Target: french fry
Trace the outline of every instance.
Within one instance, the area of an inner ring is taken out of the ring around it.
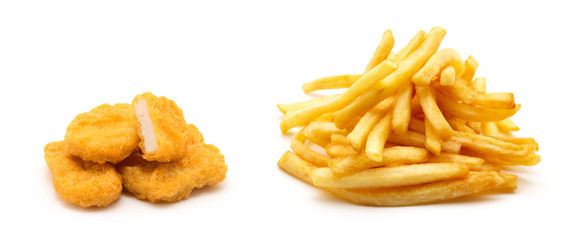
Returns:
[[[435,156],[434,156],[427,162],[452,162],[463,163],[469,165],[479,165],[484,163],[484,159],[477,157],[473,157],[459,154],[447,153],[442,153],[442,154]]]
[[[486,78],[480,77],[482,78],[476,78],[472,81],[472,85],[477,91],[481,93],[485,93],[486,91]]]
[[[438,76],[442,70],[448,66],[453,66],[456,72],[461,72],[464,66],[461,57],[456,50],[451,48],[448,48],[437,51],[426,63],[412,78],[414,84],[422,86],[428,85],[433,79]]]
[[[431,152],[435,155],[440,155],[441,149],[441,142],[440,138],[438,134],[431,125],[428,119],[426,117],[425,122],[425,147]]]
[[[411,117],[410,120],[408,128],[408,130],[419,133],[425,133],[425,121],[415,118]],[[399,134],[395,133],[397,135],[401,135],[403,134]],[[405,134],[408,132],[406,130],[406,133],[402,133]]]
[[[329,188],[346,188],[350,189],[357,188],[373,188],[394,187],[414,185],[462,177],[468,174],[469,168],[465,164],[453,163],[421,163],[423,164],[403,165],[368,169],[357,173],[340,177],[334,176],[329,168],[319,168],[312,171],[311,177],[314,185],[318,187]]]
[[[489,156],[504,158],[518,158],[527,157],[535,151],[535,146],[531,145],[520,145],[512,143],[506,142],[489,137],[481,135],[475,134],[456,131],[453,140],[462,144],[462,146],[472,151]]]
[[[307,161],[300,158],[290,151],[286,151],[282,156],[278,162],[278,166],[285,171],[291,175],[307,183],[312,184],[312,180],[310,176],[313,170],[317,169],[318,167]]]
[[[302,132],[308,139],[318,145],[323,147],[331,142],[331,138],[332,134],[343,134],[345,135],[349,133],[345,130],[339,129],[335,126],[333,122],[318,122],[314,121],[316,122],[311,122],[308,126],[303,129]]]
[[[318,90],[333,89],[348,88],[355,82],[363,75],[352,74],[354,75],[342,75],[320,78],[304,84],[302,87],[304,92],[307,93],[313,92]]]
[[[350,142],[347,139],[347,138],[346,134],[335,133],[331,135],[331,144],[346,145],[350,146]]]
[[[384,32],[382,39],[380,43],[376,49],[369,63],[364,72],[366,73],[388,58],[389,55],[394,45],[394,38],[392,33],[389,29]]]
[[[420,46],[422,42],[423,42],[426,35],[426,31],[420,30],[422,31],[417,32],[415,36],[411,39],[405,47],[399,50],[397,54],[397,60],[396,58],[397,63],[401,62],[404,59]]]
[[[489,108],[506,109],[514,109],[516,104],[515,105],[514,95],[511,93],[482,93],[477,95],[476,100],[472,103],[476,105]]]
[[[514,109],[501,109],[487,108],[469,105],[458,102],[451,99],[441,94],[440,92],[436,91],[436,101],[438,106],[441,110],[461,119],[469,121],[480,122],[494,122],[503,120],[515,114],[519,110],[521,105],[518,103]]]
[[[349,145],[337,144],[331,144],[333,143],[329,144],[325,147],[326,154],[333,158],[339,158],[354,155],[358,153],[353,147]]]
[[[351,155],[339,158],[335,158],[329,161],[328,165],[334,176],[342,176],[358,172],[370,168],[382,166],[389,166],[395,164],[405,164],[420,163],[428,160],[428,152],[426,149],[422,148],[403,146],[392,146],[384,149],[382,155],[382,162],[377,162],[370,159],[365,155],[361,154]]]
[[[291,128],[300,126],[304,126],[316,118],[325,113],[334,111],[343,107],[350,103],[371,86],[384,77],[396,70],[397,66],[389,61],[384,61],[365,74],[358,80],[354,83],[344,92],[338,96],[328,101],[306,107],[293,112],[290,114],[286,114],[280,125],[281,133],[286,133]]]
[[[467,176],[460,179],[440,181],[421,185],[393,188],[359,189],[326,188],[332,193],[346,200],[359,205],[382,206],[404,206],[413,205],[451,199],[487,191],[500,186],[510,185],[504,177],[495,172],[470,172]]]
[[[416,85],[415,87],[417,95],[425,115],[429,122],[441,139],[445,140],[449,140],[454,134],[454,130],[450,126],[446,120],[437,104],[434,96],[432,91],[429,86],[420,86]]]
[[[477,69],[479,65],[478,61],[472,56],[470,56],[465,60],[464,65],[464,70],[461,72],[460,77],[467,83],[471,83],[472,79],[473,79]]]
[[[497,126],[500,128],[498,129],[509,132],[514,131],[518,131],[520,130],[518,126],[509,118],[497,122]]]
[[[388,110],[383,117],[378,121],[368,135],[366,142],[365,152],[366,156],[375,161],[380,162],[382,161],[382,152],[388,137],[391,131],[391,126],[392,112]]]
[[[403,85],[397,93],[392,111],[392,119],[391,125],[392,129],[395,134],[403,134],[407,132],[411,116],[412,98],[413,91],[413,87],[411,83],[408,83]]]
[[[476,133],[474,129],[473,129],[467,125],[467,121],[462,120],[458,118],[450,116],[446,117],[446,118],[448,122],[454,130],[459,131],[467,132],[472,133]]]
[[[327,166],[327,162],[331,159],[330,157],[316,152],[305,145],[306,137],[299,133],[295,134],[292,138],[291,143],[291,148],[294,153],[303,159],[310,162],[315,165],[320,167]]]
[[[446,32],[443,28],[438,27],[434,27],[428,33],[419,47],[399,63],[399,68],[380,81],[372,88],[355,101],[349,105],[335,113],[335,124],[340,128],[346,127],[348,122],[355,117],[363,114],[375,105],[396,92],[398,88],[411,78],[437,50]]]
[[[359,121],[352,131],[347,135],[347,139],[356,150],[360,150],[368,135],[371,130],[375,125],[385,114],[389,109],[393,102],[393,97],[390,97],[381,102],[370,111],[365,114]]]
[[[455,83],[455,79],[456,75],[455,72],[455,68],[452,66],[447,66],[441,71],[440,76],[440,84],[444,86],[453,86]]]
[[[423,148],[425,148],[425,134],[412,131],[408,131],[406,134],[398,135],[391,134],[388,138],[388,142],[394,144],[405,146],[413,146]],[[441,142],[441,152],[459,153],[462,145],[458,142],[450,140]]]
[[[499,136],[499,130],[497,125],[496,122],[483,122],[481,128],[482,126],[482,134],[486,136],[495,137]]]
[[[328,101],[334,98],[339,95],[328,95],[330,96],[325,96],[318,98],[312,99],[310,100],[293,103],[285,104],[277,104],[278,109],[279,109],[282,114],[287,114],[288,112],[292,112],[303,108],[309,106]]]

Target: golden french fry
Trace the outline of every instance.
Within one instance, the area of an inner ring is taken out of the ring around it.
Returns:
[[[507,131],[507,132],[514,131],[518,131],[520,130],[518,126],[509,118],[497,122],[497,126],[498,126],[500,130]]]
[[[303,159],[310,162],[315,165],[320,167],[327,166],[327,162],[331,159],[330,157],[316,152],[305,145],[306,137],[299,133],[295,134],[292,138],[291,143],[291,148],[294,153]]]
[[[333,143],[329,144],[325,147],[326,154],[333,158],[337,158],[349,156],[357,154],[357,152],[353,147],[349,145],[337,144],[331,144]]]
[[[309,140],[315,143],[320,146],[324,146],[331,142],[331,136],[334,134],[343,134],[345,135],[349,133],[345,130],[339,129],[335,126],[333,122],[311,122],[308,126],[303,129],[302,132]]]
[[[440,76],[440,85],[447,86],[453,86],[455,83],[455,76],[456,78],[455,69],[453,66],[447,66],[441,71]]]
[[[531,154],[525,157],[507,157],[503,158],[491,156],[486,156],[485,159],[490,162],[498,165],[505,166],[516,166],[520,165],[527,166],[532,166],[537,165],[540,161],[541,163],[541,157],[538,155],[534,153]]]
[[[369,63],[364,72],[366,73],[388,58],[389,55],[394,45],[394,38],[392,33],[389,29],[384,32],[382,39],[380,43],[376,49]]]
[[[332,193],[346,200],[360,205],[383,206],[403,206],[434,202],[443,200],[452,199],[464,196],[487,191],[496,187],[506,185],[506,179],[496,172],[470,172],[467,176],[460,179],[440,181],[421,185],[410,186],[394,188],[358,189],[326,188]]]
[[[466,148],[472,151],[489,156],[504,158],[519,158],[526,157],[533,153],[536,147],[532,145],[520,145],[503,141],[493,138],[486,136],[475,134],[463,132],[456,131],[453,137],[453,140],[462,144]]]
[[[477,95],[476,100],[472,103],[476,105],[489,108],[506,109],[514,109],[516,104],[515,105],[514,94],[510,93],[481,93]]]
[[[481,124],[482,130],[482,134],[486,136],[495,137],[499,136],[499,130],[497,125],[496,122],[485,122]]]
[[[408,43],[404,48],[400,49],[396,55],[397,55],[396,63],[399,63],[414,51],[419,47],[424,40],[426,33],[425,31],[419,31]]]
[[[447,153],[442,153],[438,156],[434,156],[427,161],[430,162],[452,162],[463,163],[469,165],[479,165],[484,163],[484,161],[482,158],[463,155],[459,154]]]
[[[397,92],[392,111],[392,119],[391,125],[392,129],[395,134],[403,134],[407,132],[411,116],[412,98],[413,91],[413,87],[411,83],[406,83]]]
[[[423,148],[425,148],[425,134],[412,131],[409,131],[405,134],[399,135],[390,134],[388,138],[388,142],[391,143],[404,146],[413,146]],[[449,140],[441,142],[441,151],[444,152],[455,153],[459,153],[462,145],[458,142]]]
[[[394,164],[408,164],[425,162],[428,158],[428,151],[423,148],[404,146],[392,146],[384,149],[382,155],[382,162],[377,162],[370,159],[365,155],[361,154],[347,156],[340,158],[335,158],[329,161],[328,165],[334,176],[341,176],[351,174],[370,168],[382,166],[388,166]]]
[[[381,102],[370,111],[367,112],[359,121],[352,131],[347,135],[347,139],[356,150],[360,150],[368,135],[371,130],[375,125],[385,114],[389,109],[393,102],[393,97],[390,97]]]
[[[294,103],[284,104],[277,104],[278,109],[279,109],[282,114],[287,114],[288,112],[292,112],[303,108],[309,106],[324,102],[332,99],[336,97],[338,95],[328,95],[330,96],[326,96],[322,97]]]
[[[312,180],[311,180],[310,176],[313,170],[317,169],[318,167],[307,161],[302,159],[291,152],[287,150],[282,156],[278,162],[278,166],[285,171],[291,175],[307,183],[312,184]]]
[[[419,133],[425,133],[425,121],[415,118],[411,117],[410,120],[408,128],[408,130]],[[403,134],[399,134],[395,133],[397,135],[401,135]],[[407,132],[403,133],[404,134],[408,133]]]
[[[437,133],[431,125],[428,119],[426,117],[425,122],[425,137],[426,135],[425,142],[425,147],[431,152],[435,155],[440,155],[441,149],[441,142],[440,138]]]
[[[375,105],[396,92],[398,88],[411,78],[437,50],[446,32],[443,28],[434,26],[426,36],[420,46],[399,63],[399,68],[380,81],[371,89],[355,101],[339,111],[335,115],[335,124],[340,128],[346,127],[348,122],[356,117],[363,114]]]
[[[473,79],[477,69],[479,65],[478,61],[473,57],[471,56],[470,55],[464,63],[464,70],[461,72],[460,77],[467,83],[471,83],[472,79]]]
[[[472,128],[467,125],[467,121],[462,120],[458,118],[450,116],[446,117],[446,118],[448,122],[454,130],[459,131],[467,132],[472,133],[476,133]]]
[[[467,124],[470,128],[474,130],[474,132],[478,134],[482,134],[482,123],[480,122],[474,122],[468,121]],[[466,132],[468,132],[467,130]],[[471,131],[470,133],[472,133]]]
[[[476,78],[472,81],[472,85],[477,91],[481,93],[485,93],[486,91],[486,78],[482,77],[480,78]]]
[[[319,168],[314,170],[311,175],[314,185],[318,187],[329,188],[346,188],[350,189],[357,188],[373,188],[394,187],[414,185],[462,177],[468,174],[469,168],[465,164],[453,163],[421,163],[423,164],[403,165],[388,167],[373,168],[365,170],[349,175],[338,177],[332,174],[330,168]]]
[[[483,162],[482,164],[474,165],[468,165],[470,170],[473,171],[500,171],[500,167],[498,165],[488,162]]]
[[[511,174],[498,174],[502,176],[504,180],[497,186],[497,189],[508,190],[518,189],[517,188],[517,184],[518,176]]]
[[[365,74],[345,91],[338,96],[328,101],[306,107],[293,112],[290,114],[286,114],[280,125],[282,133],[286,133],[291,128],[299,126],[304,126],[316,118],[325,113],[334,111],[343,107],[349,104],[372,85],[381,79],[394,71],[397,67],[396,65],[388,61],[383,61],[373,69]]]
[[[464,120],[478,122],[494,122],[503,120],[515,114],[519,110],[521,105],[518,103],[514,109],[499,109],[487,108],[469,105],[458,102],[447,97],[436,91],[436,101],[438,106],[442,111],[447,112],[451,115]]]
[[[420,86],[416,85],[415,87],[418,98],[423,110],[426,117],[434,129],[441,139],[445,140],[449,140],[454,134],[454,130],[450,126],[446,120],[437,104],[434,96],[432,91],[429,86]]]
[[[347,145],[350,146],[350,142],[348,141],[346,137],[347,137],[346,134],[335,133],[331,135],[331,144],[343,145]]]
[[[412,76],[412,81],[417,85],[424,86],[429,84],[434,78],[438,76],[442,70],[448,66],[453,66],[456,72],[461,72],[463,68],[463,62],[461,57],[456,50],[451,48],[439,50],[434,54],[416,74]]]
[[[534,151],[539,151],[539,147],[537,142],[532,138],[527,138],[511,137],[499,136],[497,137],[492,137],[495,139],[510,143],[512,143],[522,145],[527,145],[532,146],[530,147],[536,150]]]
[[[388,56],[386,60],[396,64],[398,63],[397,59],[397,55],[395,53],[391,52]]]
[[[304,92],[307,93],[313,92],[319,90],[331,89],[348,88],[355,82],[363,75],[353,75],[342,75],[320,78],[304,84],[302,87]]]
[[[365,152],[366,156],[375,161],[380,162],[382,161],[382,153],[386,142],[389,135],[391,131],[391,126],[392,112],[388,111],[375,125],[368,135],[366,142]]]

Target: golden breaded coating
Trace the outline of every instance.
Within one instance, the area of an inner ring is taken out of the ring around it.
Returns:
[[[117,169],[122,175],[124,187],[130,192],[134,194],[140,199],[147,199],[153,202],[172,202],[187,198],[194,188],[201,188],[205,186],[217,184],[224,180],[226,176],[227,168],[224,158],[217,147],[202,142],[202,136],[193,124],[189,129],[189,138],[192,139],[191,144],[187,145],[185,154],[181,159],[169,163],[149,162],[144,160],[140,154],[136,153],[131,156],[117,165]]]
[[[138,132],[141,140],[139,146],[142,152],[144,159],[148,161],[169,162],[180,159],[183,155],[188,140],[187,135],[187,126],[182,111],[175,102],[164,97],[158,97],[149,92],[134,97],[133,103],[139,126]]]
[[[53,184],[56,191],[65,201],[84,207],[91,207],[96,206],[100,207],[109,205],[119,197],[123,188],[122,185],[122,178],[113,165],[109,163],[104,163],[100,164],[92,162],[84,161],[70,154],[66,150],[66,144],[62,141],[47,144],[44,149],[46,162],[53,176]]]
[[[114,164],[121,161],[137,150],[140,139],[138,133],[138,123],[136,119],[133,106],[130,104],[116,104],[114,105],[104,104],[89,111],[76,116],[67,128],[65,139],[67,146],[68,152],[73,155],[77,156],[86,161],[90,161],[98,163],[110,162]]]

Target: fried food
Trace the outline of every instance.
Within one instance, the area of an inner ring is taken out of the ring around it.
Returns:
[[[226,176],[227,168],[223,156],[217,147],[202,142],[202,136],[194,125],[189,125],[189,143],[186,148],[183,157],[175,161],[168,163],[163,163],[146,161],[141,154],[136,153],[116,166],[117,170],[121,173],[124,187],[138,198],[148,200],[154,202],[175,202],[189,197],[193,189],[217,184],[224,180]]]
[[[122,189],[122,179],[119,173],[117,173],[114,166],[109,163],[96,163],[82,160],[68,153],[65,142],[61,141],[47,144],[44,149],[46,163],[50,170],[53,176],[53,184],[56,192],[66,201],[82,207],[91,207],[96,206],[101,207],[109,205],[113,202],[120,196]]]
[[[121,161],[137,150],[140,139],[137,132],[137,122],[132,104],[116,104],[114,105],[104,104],[89,111],[76,116],[67,128],[65,139],[68,153],[79,157],[84,160],[99,163],[109,162],[114,164]]]
[[[175,102],[165,97],[158,97],[147,91],[146,93],[136,96],[133,101],[134,106],[139,128],[138,132],[140,137],[139,146],[142,152],[144,159],[148,161],[169,162],[180,159],[183,155],[187,141],[187,124],[184,118],[182,111]]]
[[[454,48],[438,49],[446,32],[438,26],[428,32],[420,31],[396,54],[391,52],[394,41],[390,30],[386,31],[382,40],[362,77],[352,83],[344,78],[360,75],[342,75],[320,79],[311,84],[322,81],[327,84],[322,89],[340,86],[347,89],[339,94],[293,104],[277,105],[285,115],[280,125],[282,134],[295,127],[303,128],[292,137],[291,151],[286,152],[279,160],[278,165],[282,170],[312,185],[329,191],[346,200],[356,204],[380,206],[399,206],[429,203],[496,189],[511,190],[517,188],[517,175],[499,173],[506,166],[534,166],[542,160],[536,152],[540,148],[534,139],[512,137],[510,132],[520,128],[510,119],[520,108],[511,92],[486,93],[486,78],[474,78],[479,62],[470,55],[465,62]],[[325,153],[311,147],[323,147]]]

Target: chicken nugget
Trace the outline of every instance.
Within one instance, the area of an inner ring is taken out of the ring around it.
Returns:
[[[140,141],[139,146],[142,152],[144,159],[148,161],[169,162],[180,159],[183,155],[188,140],[187,135],[187,126],[182,111],[175,102],[164,97],[158,97],[149,92],[134,97],[133,103],[138,121]]]
[[[217,147],[202,142],[202,136],[194,125],[189,125],[189,139],[193,140],[187,145],[185,154],[181,159],[168,163],[151,162],[145,161],[141,155],[136,153],[131,156],[117,165],[117,170],[121,173],[124,187],[130,192],[140,199],[146,199],[153,202],[173,202],[188,198],[194,188],[201,188],[205,186],[217,184],[224,180],[226,176],[227,168],[224,158]],[[201,136],[196,139],[195,136]]]
[[[65,141],[69,153],[79,157],[84,160],[99,163],[110,162],[114,164],[128,157],[129,155],[138,150],[138,144],[140,140],[138,133],[138,123],[135,115],[133,106],[130,104],[114,104],[116,105],[103,104],[87,112],[80,114],[74,118],[67,128],[65,137]]]
[[[47,144],[44,149],[46,162],[53,176],[53,183],[55,190],[65,201],[84,207],[91,207],[96,206],[101,207],[109,205],[119,197],[123,188],[121,175],[117,173],[115,167],[109,163],[104,163],[100,164],[82,160],[70,154],[66,150],[66,144],[62,141]]]

